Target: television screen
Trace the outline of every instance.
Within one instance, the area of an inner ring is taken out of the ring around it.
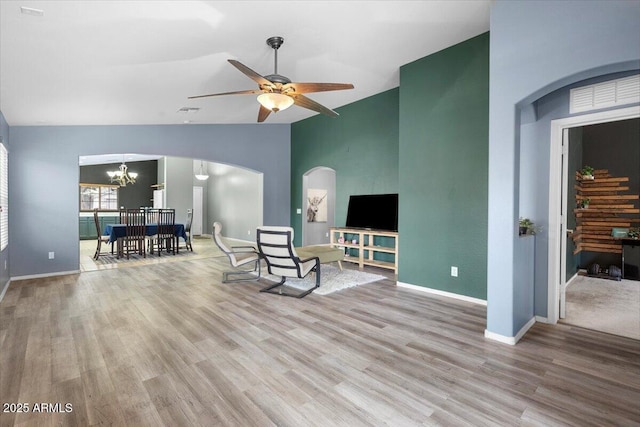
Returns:
[[[346,223],[346,227],[351,228],[360,228],[376,230],[397,231],[398,227],[398,194],[375,194],[373,195],[351,195],[349,201]]]

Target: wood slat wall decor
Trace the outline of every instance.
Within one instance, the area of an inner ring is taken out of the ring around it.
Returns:
[[[640,223],[640,210],[638,206],[639,194],[622,194],[629,191],[630,187],[621,184],[629,181],[629,177],[612,177],[607,169],[599,169],[594,172],[594,179],[583,179],[582,174],[577,171],[575,175],[576,183],[576,207],[574,211],[576,218],[576,229],[572,236],[575,246],[574,255],[583,251],[622,254],[622,245],[610,235],[613,227],[631,227]],[[581,208],[582,201],[588,198],[590,202],[588,208]]]

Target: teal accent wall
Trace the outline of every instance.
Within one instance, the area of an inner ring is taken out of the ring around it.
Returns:
[[[294,229],[294,244],[300,247],[302,240],[302,220],[304,216],[295,212],[297,208],[303,209],[302,180],[305,173],[311,169],[320,166],[330,167],[336,171],[336,193],[335,226],[345,226],[349,196],[353,194],[375,194],[398,193],[398,103],[399,89],[395,88],[342,107],[335,110],[341,115],[337,118],[319,115],[291,124],[291,225]]]
[[[400,71],[399,198],[399,281],[481,299],[487,298],[488,151],[489,83],[489,33],[481,35],[401,67]],[[451,266],[458,266],[459,277],[450,277]]]

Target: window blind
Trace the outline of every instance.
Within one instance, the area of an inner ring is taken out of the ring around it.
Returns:
[[[4,250],[8,244],[8,153],[4,144],[0,144],[0,251]]]

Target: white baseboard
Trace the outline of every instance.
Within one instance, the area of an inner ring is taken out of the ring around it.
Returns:
[[[535,321],[537,322],[549,324],[550,322],[548,318],[546,317],[539,316],[535,316]]]
[[[485,337],[492,340],[511,345],[515,345],[524,335],[536,322],[536,318],[533,317],[522,327],[514,337],[505,336],[489,331],[485,329]]]
[[[447,297],[464,301],[482,305],[487,306],[487,301],[485,300],[444,291],[421,286],[406,283],[398,281],[397,286],[433,294]]]
[[[567,282],[566,280],[565,289],[566,289],[579,277],[578,273],[575,273]]]
[[[68,275],[79,274],[81,270],[74,270],[72,271],[68,271],[48,273],[39,274],[31,275],[17,276],[10,279],[12,281],[19,281],[23,280],[43,278],[59,276]]]
[[[11,279],[8,279],[1,292],[0,293],[0,302],[2,301],[7,290],[11,282]]]

